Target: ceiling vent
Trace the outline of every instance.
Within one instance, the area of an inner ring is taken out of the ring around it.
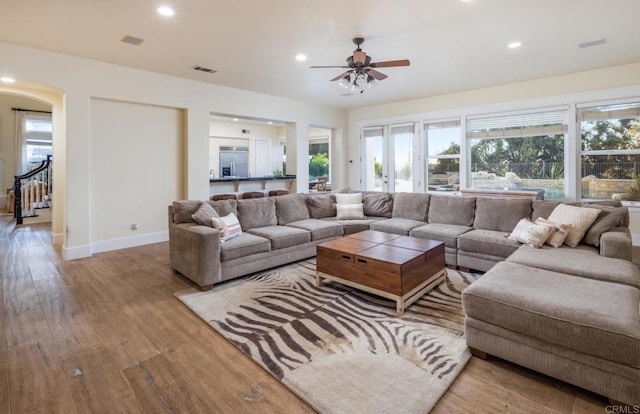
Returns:
[[[606,43],[606,39],[604,38],[602,39],[596,40],[582,43],[578,44],[578,47],[581,48],[587,48],[601,45]]]
[[[203,72],[208,73],[216,73],[217,71],[210,68],[205,67],[201,66],[193,66],[192,69]]]
[[[345,94],[341,94],[340,96],[345,97],[352,96],[355,94],[351,93],[343,93]]]
[[[138,46],[145,40],[143,39],[128,35],[126,35],[121,39],[121,43],[122,42],[136,46]]]

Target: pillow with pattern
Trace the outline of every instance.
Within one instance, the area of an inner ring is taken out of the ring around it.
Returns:
[[[214,228],[218,229],[220,233],[220,241],[224,242],[239,236],[242,235],[242,229],[237,217],[232,213],[231,213],[226,216],[221,217],[217,217],[212,218],[212,223]]]
[[[535,248],[541,248],[554,230],[551,226],[540,224],[536,224],[525,218],[524,218],[519,221],[514,229],[509,236],[509,239],[522,243],[523,243]]]
[[[535,224],[540,224],[549,226],[553,228],[553,232],[549,236],[545,243],[555,248],[559,248],[564,242],[569,232],[571,226],[563,224],[550,221],[542,217],[540,217],[535,220]]]

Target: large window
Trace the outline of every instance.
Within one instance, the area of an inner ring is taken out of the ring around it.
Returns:
[[[514,190],[545,190],[544,198],[564,197],[564,150],[567,127],[567,111],[556,111],[554,112],[532,113],[484,118],[475,118],[468,121],[467,134],[471,160],[470,169],[471,187],[476,188]]]
[[[427,154],[427,182],[429,191],[459,191],[460,154],[460,143],[461,135],[460,120],[454,121],[425,123],[425,131]]]
[[[50,114],[28,113],[25,122],[27,154],[27,169],[31,170],[40,165],[42,161],[46,159],[48,155],[52,155],[52,122]]]
[[[634,177],[640,173],[640,103],[632,103],[581,108],[578,111],[581,133],[581,187],[582,197],[596,199],[611,198],[614,193],[624,193]]]

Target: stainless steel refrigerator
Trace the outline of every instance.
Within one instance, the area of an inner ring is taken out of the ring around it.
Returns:
[[[243,147],[221,146],[219,151],[220,173],[220,178],[229,177],[237,177],[241,178],[248,177],[248,147]]]

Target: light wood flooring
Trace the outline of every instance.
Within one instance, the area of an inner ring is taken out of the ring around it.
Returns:
[[[168,242],[100,254],[87,259],[65,262],[50,242],[50,229],[47,225],[13,226],[10,216],[0,216],[0,291],[3,305],[0,312],[0,413],[311,413],[312,409],[203,322],[174,297],[173,293],[190,286],[184,279],[174,274],[169,265]],[[432,412],[437,413],[604,413],[607,402],[604,398],[489,356],[486,361],[473,358]]]

